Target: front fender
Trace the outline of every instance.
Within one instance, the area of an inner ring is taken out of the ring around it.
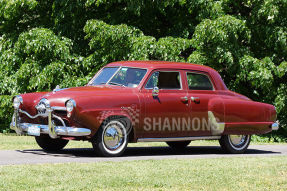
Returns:
[[[139,100],[137,95],[130,95],[128,96],[123,94],[117,97],[107,96],[105,97],[97,96],[90,98],[85,99],[81,98],[75,100],[77,104],[75,112],[73,115],[73,119],[84,127],[89,128],[92,132],[91,137],[95,134],[105,119],[109,118],[113,116],[118,116],[127,118],[131,123],[134,129],[138,128],[140,113],[140,107]]]

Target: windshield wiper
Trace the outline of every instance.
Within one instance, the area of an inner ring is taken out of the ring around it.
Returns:
[[[113,82],[109,82],[108,84],[120,86],[125,87],[125,85],[118,83]]]

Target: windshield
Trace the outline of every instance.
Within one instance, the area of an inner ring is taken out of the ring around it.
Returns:
[[[107,68],[103,68],[103,69],[97,76],[90,84],[91,85],[95,85],[106,84],[108,81],[114,74],[119,68],[120,67],[105,67]]]
[[[133,87],[131,88],[137,87],[143,78],[147,71],[146,69],[135,68],[123,67],[105,67],[90,84],[91,85],[97,85],[104,84],[122,86],[129,87]]]

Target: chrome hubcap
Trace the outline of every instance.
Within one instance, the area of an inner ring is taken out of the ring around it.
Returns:
[[[246,138],[246,136],[244,135],[230,135],[229,138],[231,143],[235,146],[240,146],[243,142],[244,144],[244,142]]]
[[[126,128],[121,123],[117,121],[113,121],[107,125],[104,132],[103,137],[104,144],[106,148],[112,151],[119,149],[125,142],[126,140],[126,132],[124,128]]]

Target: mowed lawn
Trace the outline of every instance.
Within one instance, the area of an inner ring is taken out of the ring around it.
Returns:
[[[193,159],[144,160],[117,162],[79,163],[50,164],[20,165],[0,166],[0,190],[68,190],[174,190],[260,190],[287,190],[287,156],[267,157],[246,157],[227,158]],[[15,149],[39,149],[33,137],[25,136],[17,136],[0,134],[0,149],[4,150]],[[71,148],[79,147],[92,148],[89,142],[72,142],[67,146]],[[218,141],[194,141],[190,145],[218,145]],[[141,143],[139,144],[130,144],[130,146],[166,146],[166,143]]]
[[[0,190],[66,190],[150,190],[221,190],[287,190],[287,157],[255,157],[251,158],[237,157],[235,158],[226,158],[175,160],[156,160],[136,161],[114,162],[103,162],[82,164],[78,163],[30,165],[0,166]]]

